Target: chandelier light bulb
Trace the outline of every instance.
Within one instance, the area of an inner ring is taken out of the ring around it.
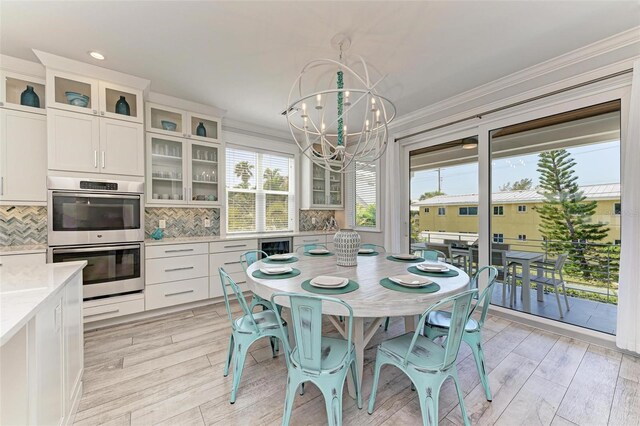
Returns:
[[[376,110],[376,101],[374,97],[372,97],[371,100],[371,110],[372,112]]]
[[[306,123],[307,115],[307,108],[306,103],[303,102],[301,106],[302,110],[301,117],[305,119],[305,123]]]
[[[322,95],[320,94],[319,93],[316,97],[316,109],[322,109],[322,103],[321,105],[322,99]]]

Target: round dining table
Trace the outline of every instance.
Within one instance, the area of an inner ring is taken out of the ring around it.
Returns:
[[[408,274],[407,269],[420,263],[399,262],[388,260],[386,252],[373,256],[358,256],[357,266],[345,267],[336,265],[336,255],[309,255],[297,253],[298,262],[285,264],[300,270],[300,275],[291,278],[279,279],[261,279],[253,277],[252,273],[264,266],[277,266],[273,263],[255,262],[247,269],[248,289],[268,301],[275,292],[288,292],[315,295],[302,289],[301,284],[306,280],[325,275],[347,278],[358,283],[360,288],[348,293],[326,295],[343,300],[353,308],[353,323],[352,338],[355,348],[360,381],[362,381],[364,353],[365,348],[386,317],[397,317],[401,316],[405,318],[405,332],[414,331],[417,325],[417,316],[422,314],[430,306],[446,297],[463,291],[468,288],[469,277],[463,270],[451,265],[446,265],[459,273],[454,277],[443,277],[431,276],[427,277],[441,287],[438,291],[430,293],[410,293],[387,289],[380,284],[381,279],[396,275]],[[323,302],[323,314],[328,315],[330,321],[342,336],[346,338],[348,321],[340,322],[337,316],[346,315],[345,309],[337,304]],[[278,304],[287,307],[289,302],[288,298],[278,298]],[[349,393],[353,396],[355,392],[349,374]],[[366,329],[364,323],[366,318],[374,319]]]

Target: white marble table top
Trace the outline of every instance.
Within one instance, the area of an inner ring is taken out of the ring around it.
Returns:
[[[69,262],[48,264],[37,264],[29,266],[0,266],[0,346],[5,343],[36,314],[39,308],[62,288],[76,273],[81,272],[86,265],[86,261]]]
[[[308,293],[300,287],[302,282],[320,275],[329,275],[348,278],[357,282],[360,287],[354,292],[329,296],[341,299],[351,305],[355,317],[370,317],[405,316],[422,314],[429,306],[445,297],[459,292],[467,288],[469,277],[464,271],[451,265],[448,267],[459,272],[457,277],[426,277],[440,285],[441,289],[433,293],[408,293],[390,290],[380,285],[379,280],[393,275],[408,274],[407,268],[419,264],[389,261],[385,258],[389,255],[383,252],[377,256],[358,256],[358,265],[354,267],[342,267],[336,265],[336,256],[306,256],[298,253],[299,262],[286,265],[299,269],[302,273],[297,277],[286,279],[258,279],[251,276],[252,272],[266,264],[257,262],[250,266],[247,271],[249,288],[255,293],[268,300],[274,292],[287,292]],[[338,315],[345,314],[333,304],[324,304],[323,309],[325,314]],[[287,299],[281,298],[279,303],[287,307]]]

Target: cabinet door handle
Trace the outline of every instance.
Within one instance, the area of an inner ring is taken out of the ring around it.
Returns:
[[[94,150],[94,168],[97,168],[97,150]]]
[[[194,250],[193,248],[188,248],[190,249],[175,249],[165,250],[165,253],[185,252],[195,251]]]
[[[101,110],[100,115],[104,116],[106,114],[104,113],[106,112],[102,111]]]
[[[93,317],[102,315],[114,313],[118,313],[119,311],[119,309],[117,308],[115,309],[99,313],[84,315],[82,316],[85,318]]]
[[[178,295],[192,293],[195,291],[192,288],[191,290],[179,291],[181,292],[168,293],[164,295],[165,297]]]
[[[225,262],[224,265],[229,265],[238,264],[241,262],[239,261],[233,261],[231,262]]]
[[[187,267],[182,267],[166,269],[163,271],[168,272],[169,272],[185,270],[189,270],[194,269],[194,266],[191,266]]]
[[[106,161],[105,160],[106,154],[105,156],[105,151],[101,151],[101,167],[104,168],[105,168]]]
[[[248,246],[245,244],[237,244],[235,245],[225,245],[224,248],[234,248],[244,247]]]
[[[97,110],[94,110],[92,111],[94,115],[97,114]]]

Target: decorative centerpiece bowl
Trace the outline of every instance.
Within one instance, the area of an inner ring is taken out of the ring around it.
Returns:
[[[83,107],[87,107],[89,103],[89,97],[80,93],[70,91],[66,91],[65,95],[69,104],[76,106]]]
[[[177,124],[174,122],[173,122],[166,120],[161,120],[161,125],[164,130],[173,131],[175,131],[177,128]]]
[[[337,259],[337,265],[342,266],[356,266],[357,264],[358,252],[360,248],[361,237],[357,232],[352,229],[342,229],[336,233],[334,237],[334,245]]]

